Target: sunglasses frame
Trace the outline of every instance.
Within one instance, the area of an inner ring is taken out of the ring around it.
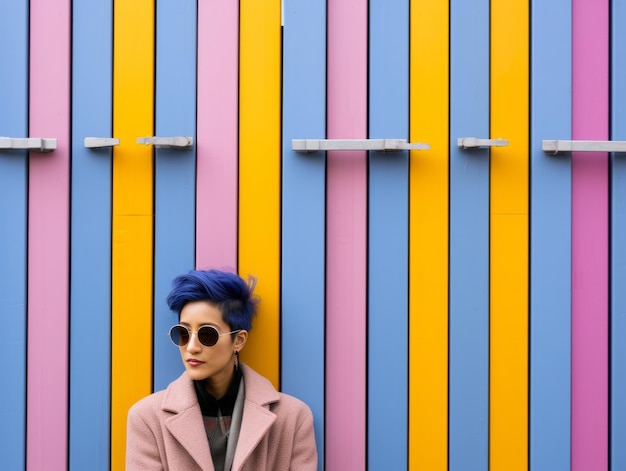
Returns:
[[[175,346],[182,347],[188,344],[194,334],[198,337],[198,341],[205,347],[213,347],[218,343],[221,336],[236,333],[241,331],[243,329],[239,329],[224,333],[220,333],[218,329],[211,325],[205,325],[201,326],[198,330],[194,331],[185,326],[181,324],[177,324],[172,326],[169,330],[167,334],[170,339]],[[214,330],[217,334],[217,339],[214,344],[209,345],[205,344],[200,340],[199,333],[202,329],[210,329]],[[181,328],[186,330],[188,334],[188,339],[185,343],[181,343],[175,342],[171,335],[173,330],[177,328]]]

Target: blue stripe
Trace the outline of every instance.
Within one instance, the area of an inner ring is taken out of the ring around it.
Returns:
[[[456,0],[451,3],[450,177],[450,250],[449,365],[449,469],[467,471],[488,469],[489,381],[489,149],[461,150],[456,143],[459,137],[489,138],[489,14],[489,1]]]
[[[296,153],[291,150],[291,139],[319,139],[325,137],[326,67],[326,3],[313,0],[284,0],[283,5],[284,17],[283,66],[282,219],[282,264],[281,367],[282,389],[305,401],[313,411],[319,462],[318,469],[324,469],[324,363],[325,197],[325,156],[319,153],[309,155]]]
[[[571,5],[569,0],[548,1],[532,0],[531,72],[531,159],[530,310],[530,469],[534,471],[570,469],[571,397],[571,209],[571,159],[567,156],[550,156],[541,151],[541,141],[548,139],[571,139]]]
[[[111,133],[112,71],[112,0],[83,0],[73,2],[72,112],[71,217],[70,354],[70,387],[69,468],[109,470],[110,363],[111,255],[111,149],[90,150],[83,147],[84,137],[109,137]]]
[[[611,470],[616,471],[626,469],[626,450],[624,446],[626,439],[626,341],[626,293],[624,289],[626,282],[626,159],[623,154],[614,154],[611,160],[611,276],[611,306],[610,399],[610,456]],[[626,4],[622,2],[612,2],[611,19],[612,23],[611,54],[612,87],[611,94],[612,99],[611,108],[611,140],[626,140],[626,32],[623,26],[626,19]]]
[[[154,315],[154,389],[159,390],[164,388],[184,370],[179,352],[166,335],[170,326],[178,322],[177,316],[170,311],[165,301],[174,277],[194,268],[195,252],[195,146],[190,150],[156,149],[155,182]],[[156,135],[165,137],[180,136],[193,136],[195,144],[197,18],[196,2],[191,0],[159,0],[157,4],[156,73]]]
[[[373,469],[406,469],[408,456],[408,250],[408,151],[394,153],[371,152],[369,156],[368,229],[368,255],[369,259],[368,278],[368,421],[368,468]],[[409,5],[407,0],[372,0],[370,4],[369,23],[369,138],[408,138],[409,70]]]
[[[3,467],[7,469],[25,469],[25,438],[26,306],[27,174],[27,151],[0,151],[0,301],[1,323],[4,332],[12,332],[0,338],[0,371],[2,375],[2,386],[0,390],[0,454],[3,460]],[[2,108],[0,115],[0,137],[27,137],[28,82],[28,0],[16,0],[8,2],[0,2],[0,56],[4,65],[0,69],[0,101]]]

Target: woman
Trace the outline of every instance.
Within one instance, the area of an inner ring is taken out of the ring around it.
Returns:
[[[253,297],[254,281],[249,285],[236,274],[215,270],[190,272],[176,278],[167,300],[169,307],[179,315],[179,323],[170,329],[169,336],[179,348],[186,371],[163,391],[157,392],[141,400],[130,409],[128,416],[126,470],[228,470],[270,471],[289,470],[304,471],[318,469],[312,413],[304,403],[293,397],[276,391],[268,380],[238,361],[240,352],[245,346],[251,326],[251,320],[256,311],[256,301]]]

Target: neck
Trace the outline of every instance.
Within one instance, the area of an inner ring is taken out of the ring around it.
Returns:
[[[234,374],[234,365],[233,368],[227,368],[223,375],[219,375],[219,377],[213,376],[206,379],[205,384],[206,391],[210,394],[217,399],[221,399],[226,393],[233,378]]]

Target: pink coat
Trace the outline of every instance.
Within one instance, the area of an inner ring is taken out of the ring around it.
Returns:
[[[279,471],[284,470],[305,471],[317,469],[317,454],[314,435],[313,416],[307,405],[292,396],[277,392],[269,381],[248,367],[241,365],[245,386],[245,397],[241,427],[232,467],[232,471]],[[192,380],[184,373],[164,390],[155,393],[139,401],[129,410],[127,435],[126,470],[202,470],[213,471],[214,469],[200,409]]]

